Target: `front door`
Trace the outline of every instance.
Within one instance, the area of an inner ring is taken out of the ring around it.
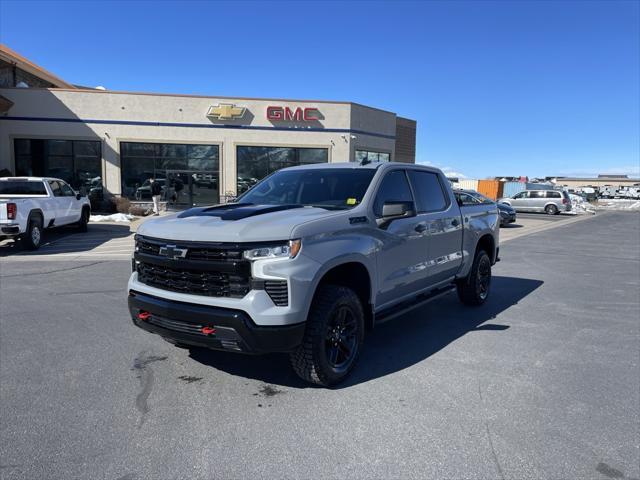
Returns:
[[[198,205],[213,205],[219,203],[218,175],[217,172],[202,171],[183,171],[167,170],[166,175],[166,181],[163,193],[163,198],[167,201],[169,208],[178,209],[188,208]]]
[[[378,288],[376,302],[376,308],[384,308],[400,301],[415,293],[421,286],[424,281],[426,273],[428,252],[428,237],[424,234],[426,226],[421,224],[417,216],[402,218],[392,221],[388,226],[379,229],[378,234],[381,245],[377,258]],[[382,208],[385,202],[414,202],[410,187],[404,170],[398,169],[387,172],[380,184],[374,201],[373,212],[376,218],[380,218],[382,214]]]
[[[188,172],[176,171],[167,171],[164,191],[162,196],[166,197],[167,204],[169,208],[180,209],[189,208],[193,206],[191,187],[191,178]]]

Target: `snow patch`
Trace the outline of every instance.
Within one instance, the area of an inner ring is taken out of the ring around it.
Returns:
[[[90,222],[119,222],[128,223],[135,219],[135,216],[130,214],[117,213],[109,215],[90,215]]]

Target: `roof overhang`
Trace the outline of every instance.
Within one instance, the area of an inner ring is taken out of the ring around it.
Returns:
[[[17,67],[24,71],[52,84],[56,88],[66,88],[75,89],[74,85],[66,82],[50,72],[32,62],[6,46],[7,45],[0,44],[0,59]]]

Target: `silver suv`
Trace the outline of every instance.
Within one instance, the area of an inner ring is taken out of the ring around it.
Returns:
[[[516,194],[512,197],[501,198],[499,202],[512,206],[518,212],[544,212],[551,215],[559,214],[561,212],[567,212],[571,211],[571,201],[567,191],[551,190],[526,190]]]

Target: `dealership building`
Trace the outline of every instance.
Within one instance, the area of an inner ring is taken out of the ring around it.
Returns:
[[[218,202],[241,193],[272,171],[288,166],[324,162],[394,161],[415,163],[416,122],[386,111],[351,102],[219,97],[124,92],[71,85],[4,46],[0,46],[0,171],[13,175],[52,176],[65,179],[77,189],[92,192],[102,191],[136,200],[146,200],[149,196],[149,178],[154,177],[162,183],[164,190],[174,192],[165,199],[180,206]]]

